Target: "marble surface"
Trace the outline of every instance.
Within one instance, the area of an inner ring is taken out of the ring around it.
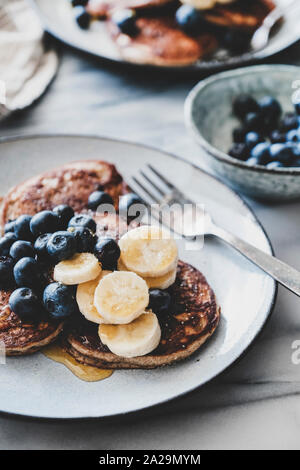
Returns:
[[[259,338],[243,358],[211,383],[192,393],[165,405],[156,407],[150,411],[111,421],[57,422],[41,422],[4,416],[0,416],[0,449],[218,449],[264,448],[271,449],[300,449],[300,366],[292,363],[292,343],[300,338],[299,298],[280,287],[276,305],[272,316]],[[176,77],[159,73],[144,73],[105,64],[70,50],[64,49],[58,76],[46,94],[31,109],[10,118],[0,124],[0,136],[22,135],[54,132],[95,134],[150,144],[178,154],[204,167],[201,151],[185,130],[183,119],[183,102],[190,88],[198,81],[199,77]],[[299,237],[300,203],[278,204],[263,204],[248,200],[268,232],[278,257],[300,269]],[[278,63],[299,64],[300,44],[271,60]]]

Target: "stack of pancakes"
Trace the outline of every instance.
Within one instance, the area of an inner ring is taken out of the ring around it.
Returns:
[[[169,289],[174,301],[172,312],[160,319],[162,335],[158,348],[148,355],[134,358],[124,358],[114,355],[101,342],[98,335],[98,325],[88,321],[82,316],[72,318],[65,323],[42,317],[38,323],[25,323],[10,309],[8,302],[11,291],[0,290],[0,342],[4,343],[7,355],[21,355],[35,352],[56,339],[60,334],[60,340],[66,350],[80,362],[102,368],[151,368],[171,363],[189,356],[203,344],[214,332],[219,322],[220,312],[213,292],[202,274],[196,269],[184,262],[179,261],[176,282]],[[69,204],[77,212],[87,212],[88,195],[100,187],[112,196],[117,209],[119,196],[128,192],[128,188],[114,166],[102,161],[83,161],[66,165],[35,177],[14,187],[3,199],[1,218],[2,225],[25,213],[31,215],[45,209],[50,209],[59,204]],[[92,214],[97,224],[97,235],[117,238],[127,231],[127,222],[112,214]]]
[[[100,19],[107,18],[109,31],[119,50],[121,55],[125,60],[136,63],[164,66],[179,66],[191,64],[208,56],[218,48],[218,36],[216,28],[252,33],[259,27],[266,16],[275,6],[273,0],[182,0],[182,1],[198,8],[204,5],[206,9],[201,9],[201,14],[206,26],[195,36],[191,36],[182,31],[176,22],[175,15],[176,11],[181,4],[178,0],[90,0],[87,8],[93,17]],[[136,24],[138,33],[132,36],[122,33],[119,29],[110,19],[110,14],[117,9],[134,9],[137,14]]]

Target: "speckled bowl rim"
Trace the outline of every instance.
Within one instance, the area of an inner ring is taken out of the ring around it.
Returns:
[[[184,106],[184,115],[186,128],[192,133],[196,140],[207,153],[218,160],[239,168],[254,172],[269,174],[286,175],[300,175],[300,168],[293,167],[291,168],[286,168],[268,169],[264,166],[258,165],[249,166],[244,162],[238,160],[230,156],[221,150],[209,143],[199,130],[194,121],[192,114],[196,98],[207,88],[220,81],[230,78],[237,78],[249,74],[260,73],[264,74],[270,71],[274,70],[285,72],[296,72],[300,74],[300,66],[275,64],[273,65],[261,65],[245,67],[219,73],[201,81],[191,90],[186,98]]]

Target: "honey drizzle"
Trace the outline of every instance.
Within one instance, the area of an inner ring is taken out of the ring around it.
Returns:
[[[62,348],[59,344],[53,343],[44,348],[42,352],[48,358],[54,361],[62,364],[66,366],[75,376],[84,381],[89,382],[94,382],[102,380],[112,375],[113,371],[109,370],[100,369],[92,366],[81,364]]]

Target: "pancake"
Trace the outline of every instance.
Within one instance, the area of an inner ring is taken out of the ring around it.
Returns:
[[[30,323],[24,322],[13,312],[11,310],[8,304],[9,298],[12,291],[8,291],[0,290],[0,343],[4,344],[6,355],[10,356],[30,354],[35,352],[55,340],[62,330],[63,328],[63,323],[47,320],[42,320],[38,323]]]
[[[217,5],[211,10],[203,11],[203,17],[209,22],[219,26],[244,30],[253,31],[261,25],[264,19],[275,7],[273,0],[239,0],[239,1],[226,5]],[[191,3],[188,0],[187,3]]]
[[[99,18],[104,18],[110,15],[108,14],[115,9],[133,9],[137,10],[142,9],[154,9],[165,6],[165,5],[174,3],[174,0],[90,0],[85,9],[94,17]]]
[[[107,347],[102,344],[98,334],[98,325],[94,324],[83,319],[78,319],[75,324],[69,326],[63,338],[63,346],[65,350],[81,363],[107,369],[150,369],[173,363],[188,357],[196,351],[214,332],[219,322],[220,310],[217,305],[215,295],[203,275],[195,268],[184,262],[179,261],[175,284],[168,289],[172,296],[175,305],[172,314],[163,318],[159,318],[162,334],[160,343],[156,350],[147,355],[131,358],[124,358],[111,353]]]
[[[159,66],[179,66],[191,64],[202,59],[213,52],[217,47],[217,41],[215,36],[206,33],[194,38],[187,35],[177,26],[174,18],[169,16],[155,17],[148,17],[139,17],[136,22],[137,30],[137,34],[132,37],[121,33],[117,26],[111,22],[108,23],[109,31],[117,46],[123,59],[133,63],[148,64]]]
[[[57,205],[62,204],[69,204],[77,213],[87,208],[87,203],[89,195],[100,186],[105,191],[109,193],[113,198],[115,206],[118,207],[119,196],[127,191],[127,187],[114,165],[98,160],[89,160],[87,161],[75,162],[56,168],[45,173],[34,177],[12,188],[3,199],[1,214],[1,224],[14,219],[23,214],[27,214],[32,215],[42,210],[51,209]]]

